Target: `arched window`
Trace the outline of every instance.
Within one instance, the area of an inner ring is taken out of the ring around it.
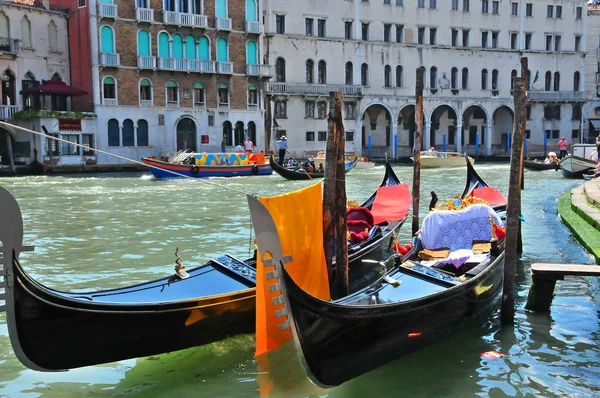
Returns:
[[[259,104],[258,89],[256,85],[252,84],[248,86],[248,107],[251,108],[257,108]]]
[[[347,62],[345,65],[345,84],[348,85],[353,85],[353,66],[352,62]]]
[[[435,89],[437,89],[437,69],[434,65],[430,70],[430,88]]]
[[[276,81],[279,82],[285,82],[286,80],[286,68],[285,61],[283,58],[279,57],[276,61]]]
[[[108,142],[108,146],[120,146],[120,142],[119,125],[118,121],[115,119],[110,119],[108,122],[107,128]]]
[[[201,82],[196,82],[193,87],[194,105],[196,107],[205,107],[205,91],[204,86]]]
[[[256,145],[256,126],[254,122],[253,121],[249,121],[247,125],[247,134],[250,138],[252,142]]]
[[[560,91],[560,74],[558,71],[554,73],[554,91]]]
[[[103,26],[100,31],[101,35],[101,53],[115,53],[114,33],[113,29],[108,26]]]
[[[257,9],[256,0],[246,0],[246,21],[257,21]]]
[[[385,65],[384,70],[384,87],[391,87],[391,69],[390,65]]]
[[[58,34],[57,27],[54,21],[50,21],[49,25],[48,26],[48,34],[49,50],[52,52],[57,52],[59,51],[58,44]],[[109,52],[114,52],[114,44],[113,46],[113,51]]]
[[[22,17],[21,24],[21,39],[22,41],[21,46],[25,48],[32,48],[31,25],[31,24],[27,16],[26,15]]]
[[[217,61],[220,62],[229,62],[228,53],[228,45],[227,40],[223,39],[224,38],[219,38],[217,41]]]
[[[209,40],[206,36],[202,36],[199,40],[198,45],[198,56],[200,60],[210,60],[210,45]]]
[[[251,40],[246,43],[246,55],[247,61],[246,59],[247,64],[249,64],[253,65],[258,63],[257,60],[257,47],[256,42]]]
[[[547,71],[545,75],[545,91],[549,91],[551,90],[551,86],[552,74],[550,71]]]
[[[0,37],[6,38],[10,38],[11,37],[10,32],[10,22],[8,18],[5,13],[0,11]],[[0,49],[5,50],[4,45],[5,48],[6,44],[7,43],[0,43]],[[8,50],[8,48],[5,49]]]
[[[24,107],[26,109],[40,109],[40,94],[33,93],[29,94],[22,94]],[[24,76],[22,83],[22,90],[29,89],[39,85],[39,83],[31,71],[28,71]]]
[[[462,71],[461,88],[464,90],[468,89],[469,85],[469,73],[468,68],[463,68]]]
[[[216,0],[215,5],[215,16],[218,18],[228,18],[228,4],[227,0]]]
[[[327,82],[326,63],[324,60],[320,60],[318,64],[318,84],[326,84]]]
[[[196,59],[196,42],[195,38],[191,35],[188,35],[185,40],[185,58],[188,59]]]
[[[232,146],[233,144],[233,138],[232,129],[233,131],[232,125],[230,121],[226,121],[222,123],[223,143],[226,146]]]
[[[183,58],[183,39],[181,35],[179,34],[174,34],[172,37],[172,46],[171,50],[172,58],[176,58],[179,59]]]
[[[488,73],[487,69],[483,69],[481,73],[481,89],[483,90],[487,90],[488,88]]]
[[[229,107],[229,89],[227,85],[222,83],[217,86],[218,104],[218,106],[221,107],[225,108]]]
[[[140,81],[140,106],[145,106],[143,107],[152,106],[153,102],[152,89],[152,84],[150,80],[145,78]]]
[[[305,71],[306,79],[306,83],[313,83],[314,67],[314,61],[310,59],[309,58],[306,62]]]
[[[511,83],[510,81],[511,93],[514,89],[514,78],[517,77],[517,70],[513,69],[511,72]],[[527,86],[526,90],[530,89]]]
[[[451,89],[458,89],[458,69],[455,67],[454,66],[451,70]]]
[[[577,70],[574,74],[574,80],[573,91],[580,91],[580,72],[578,71]]]
[[[116,80],[110,76],[105,76],[102,82],[103,90],[102,88],[103,98],[103,105],[118,105],[117,96],[117,87]]]
[[[151,56],[151,51],[150,36],[147,30],[141,30],[139,31],[138,32],[138,56]]]
[[[167,107],[175,107],[179,106],[179,104],[178,85],[176,81],[172,80],[171,80],[167,82],[166,87],[166,93]]]
[[[145,119],[141,119],[137,121],[137,146],[149,146],[148,131],[148,123]]]
[[[403,67],[400,65],[399,64],[396,68],[396,74],[395,79],[396,83],[396,87],[402,87],[403,85]]]
[[[170,37],[168,33],[164,32],[160,32],[158,36],[158,56],[164,58],[169,58],[171,53],[170,48]]]
[[[361,85],[364,86],[368,86],[369,84],[369,71],[368,64],[364,63],[361,66]]]
[[[494,69],[492,72],[492,90],[499,90],[498,85],[498,70]]]
[[[131,119],[127,119],[123,121],[122,132],[122,146],[134,146],[135,144],[135,140],[134,125],[132,120]]]

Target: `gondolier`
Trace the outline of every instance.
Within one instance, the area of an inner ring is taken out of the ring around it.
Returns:
[[[285,155],[288,147],[287,141],[285,135],[282,135],[278,141],[276,141],[277,146],[279,150],[279,162],[278,160],[279,165],[283,166],[284,164]]]

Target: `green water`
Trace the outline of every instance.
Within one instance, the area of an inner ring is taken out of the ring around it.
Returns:
[[[192,397],[256,397],[261,396],[282,397],[328,396],[335,397],[407,396],[412,397],[517,396],[557,396],[586,397],[597,396],[600,389],[600,328],[599,321],[600,283],[594,278],[571,278],[558,282],[551,313],[543,315],[530,314],[523,310],[530,281],[528,266],[533,262],[592,263],[592,258],[576,242],[556,214],[557,197],[580,182],[565,179],[554,171],[526,172],[523,195],[524,235],[523,269],[518,276],[517,309],[515,328],[500,327],[498,310],[484,325],[472,327],[445,340],[331,390],[322,390],[310,384],[304,376],[290,344],[274,353],[267,365],[253,360],[254,336],[242,336],[205,346],[147,358],[134,359],[59,373],[41,373],[24,368],[12,353],[4,314],[0,314],[0,397],[55,397],[111,396]],[[190,268],[226,251],[243,259],[252,252],[251,226],[245,196],[228,188],[255,194],[268,195],[283,193],[311,183],[287,181],[276,175],[265,177],[214,178],[208,181],[222,186],[207,185],[195,180],[156,181],[147,173],[86,176],[69,176],[2,178],[0,184],[12,192],[20,204],[24,219],[26,245],[35,245],[35,253],[22,253],[23,266],[37,279],[49,287],[65,290],[76,290],[125,286],[172,274],[177,245],[183,265]],[[463,191],[465,169],[422,170],[422,217],[429,202],[429,192],[434,189],[441,199]],[[384,167],[355,170],[347,176],[348,197],[360,202],[368,197],[382,181]],[[480,164],[476,169],[486,181],[506,193],[509,167],[503,164]],[[412,166],[396,166],[395,171],[404,182],[412,182]],[[501,351],[505,357],[485,360],[479,353],[491,350]],[[401,244],[408,241],[411,227],[408,222],[400,234]]]

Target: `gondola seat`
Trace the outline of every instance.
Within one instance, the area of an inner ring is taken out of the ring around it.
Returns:
[[[353,243],[358,243],[368,239],[371,235],[370,231],[372,230],[374,218],[370,210],[365,207],[359,206],[358,206],[347,209],[347,227],[350,234],[350,241]]]

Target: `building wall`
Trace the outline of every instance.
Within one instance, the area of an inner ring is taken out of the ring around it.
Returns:
[[[586,73],[586,89],[590,98],[583,111],[585,135],[588,142],[595,142],[595,138],[600,132],[600,128],[595,128],[590,120],[594,121],[600,127],[600,92],[599,88],[600,68],[600,6],[588,6],[588,19],[587,30],[588,34],[587,49],[588,54],[585,61]]]

